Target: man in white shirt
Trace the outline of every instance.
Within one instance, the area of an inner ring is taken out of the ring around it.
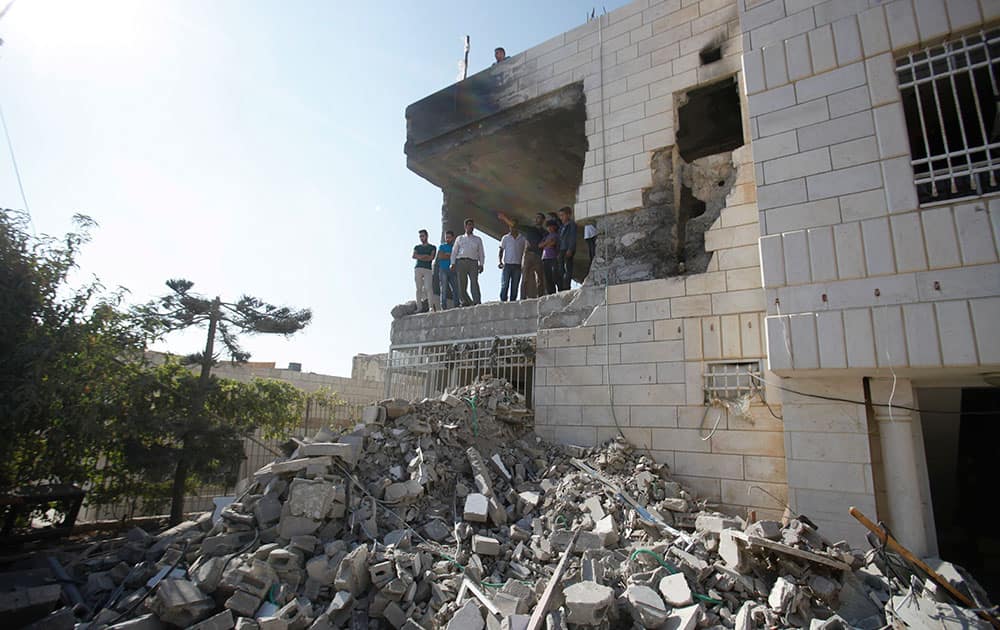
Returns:
[[[597,230],[595,224],[589,223],[584,226],[584,239],[587,245],[589,257],[588,268],[588,273],[593,264],[596,254],[596,250]]]
[[[473,234],[475,225],[473,219],[466,219],[464,225],[465,232],[455,240],[451,257],[459,280],[461,301],[462,306],[476,305],[481,304],[481,294],[477,275],[483,271],[485,260],[484,248],[481,238]],[[471,300],[468,291],[470,282],[472,293]]]
[[[511,222],[508,233],[501,238],[499,252],[499,267],[502,271],[500,295],[500,301],[508,301],[508,289],[510,301],[517,301],[522,269],[522,260],[527,242],[526,238],[520,233],[516,224]]]

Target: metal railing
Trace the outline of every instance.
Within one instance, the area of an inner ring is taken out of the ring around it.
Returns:
[[[237,483],[248,478],[259,469],[279,456],[284,456],[280,447],[292,436],[313,436],[321,427],[330,427],[336,430],[348,430],[360,421],[362,408],[374,402],[378,395],[346,395],[338,392],[338,404],[327,405],[315,400],[307,399],[301,424],[279,438],[266,439],[259,429],[252,435],[244,440],[244,459],[235,478]],[[80,520],[90,521],[154,515],[165,511],[162,506],[145,506],[141,502],[134,504],[129,502],[117,504],[87,505],[81,513]],[[185,512],[213,510],[213,498],[219,496],[232,496],[238,489],[233,485],[200,486],[195,493],[185,497]]]
[[[471,384],[484,375],[506,379],[531,405],[534,375],[535,336],[515,336],[463,340],[443,343],[413,344],[394,346],[390,349],[385,380],[386,396],[410,400],[439,395],[445,391]]]
[[[981,31],[911,53],[897,60],[897,73],[910,140],[912,165],[920,203],[930,203],[959,197],[974,196],[997,190],[1000,167],[1000,125],[998,121],[1000,94],[997,75],[1000,70],[1000,28],[987,32]]]

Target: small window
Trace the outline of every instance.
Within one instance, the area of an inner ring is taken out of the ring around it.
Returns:
[[[1000,167],[1000,88],[1000,28],[987,33],[981,32],[911,53],[897,60],[897,72],[908,132],[912,162],[919,201],[923,204],[961,197],[976,196],[997,190]]]
[[[747,362],[720,362],[708,363],[705,367],[704,380],[705,402],[710,404],[713,400],[728,401],[734,401],[744,396],[752,397],[759,393],[763,399],[763,391],[760,360]]]

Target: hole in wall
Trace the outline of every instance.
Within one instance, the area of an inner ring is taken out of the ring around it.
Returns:
[[[703,49],[699,52],[700,64],[705,65],[721,60],[722,56],[721,46],[712,46]]]
[[[676,133],[676,145],[682,158],[689,163],[701,157],[734,150],[743,145],[743,121],[737,84],[733,77],[720,81],[677,96],[677,105],[678,127]]]
[[[677,224],[678,246],[677,250],[679,262],[682,267],[681,272],[686,271],[686,257],[685,253],[687,248],[687,227],[690,220],[703,215],[706,209],[705,202],[695,197],[690,187],[682,185],[680,199],[677,216]]]

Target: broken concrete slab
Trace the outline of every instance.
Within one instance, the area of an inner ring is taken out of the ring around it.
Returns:
[[[566,622],[583,626],[598,626],[604,621],[614,602],[614,589],[594,582],[580,582],[564,589],[564,599],[567,612]]]
[[[975,613],[952,604],[939,602],[911,591],[891,596],[891,605],[886,607],[887,618],[914,630],[928,630],[946,627],[951,628],[965,628],[977,630],[988,630],[992,627],[990,623],[977,617]]]
[[[690,605],[693,600],[692,592],[688,584],[687,579],[683,573],[676,573],[668,576],[661,579],[658,585],[660,593],[665,603],[671,607],[681,607]]]
[[[398,399],[389,399],[381,401],[379,405],[384,408],[388,419],[394,420],[413,412],[413,407],[408,400]]]
[[[749,536],[753,536],[776,541],[781,539],[782,526],[780,522],[768,520],[753,522],[745,528],[744,532]]]
[[[658,628],[666,621],[668,612],[660,595],[650,587],[638,584],[632,584],[625,590],[624,595],[634,620],[641,624],[645,628]]]
[[[207,617],[215,608],[215,603],[213,599],[204,593],[192,582],[187,580],[169,578],[160,582],[156,592],[146,600],[146,607],[155,614],[161,621],[183,627],[188,626]]]
[[[782,613],[788,612],[798,595],[798,587],[791,581],[784,577],[780,577],[776,580],[768,597],[768,603],[775,612]]]
[[[446,626],[446,630],[483,630],[485,626],[483,614],[479,606],[474,601],[469,600],[460,608],[456,612]]]
[[[232,630],[235,625],[231,610],[227,609],[200,622],[188,627],[188,630]]]
[[[482,555],[495,556],[500,554],[501,550],[501,543],[495,538],[478,535],[473,535],[472,540],[472,546],[474,553]]]
[[[292,516],[307,518],[318,521],[324,519],[329,512],[338,492],[336,485],[321,479],[307,479],[295,478],[289,486],[289,495],[285,506]]]
[[[484,523],[488,521],[490,513],[489,499],[486,495],[479,493],[471,493],[466,497],[465,506],[463,512],[463,518],[467,521],[477,523]]]
[[[435,400],[415,401],[409,414],[358,431],[369,447],[349,477],[337,466],[307,466],[279,477],[272,473],[253,481],[218,523],[193,524],[163,547],[167,555],[150,559],[166,571],[177,561],[174,580],[184,578],[184,566],[191,566],[192,582],[215,603],[205,617],[229,611],[239,627],[327,630],[374,625],[414,630],[459,627],[463,614],[489,630],[517,626],[536,607],[537,592],[552,585],[546,618],[555,628],[620,626],[619,606],[643,626],[663,620],[659,628],[670,627],[799,627],[839,606],[842,618],[856,628],[881,627],[885,622],[879,602],[888,600],[888,579],[861,554],[812,536],[801,520],[787,536],[799,536],[802,548],[781,544],[787,532],[764,520],[743,530],[715,528],[743,523],[701,510],[707,504],[669,478],[670,472],[618,439],[597,448],[565,447],[548,443],[527,432],[531,427],[506,425],[488,411],[520,404],[510,386],[492,377],[456,394],[478,401],[478,436],[473,431],[467,408]],[[93,585],[93,604],[102,602],[132,570],[125,551],[87,568],[79,577]],[[657,526],[611,495],[626,494],[674,529]],[[556,563],[577,529],[581,529],[565,567],[569,574],[549,584]],[[423,488],[418,500],[391,504],[377,499],[407,496],[409,481]],[[802,588],[789,599],[771,581],[776,573]],[[346,439],[328,430],[312,443],[340,443]],[[694,605],[692,587],[721,603]],[[137,589],[119,599],[124,606],[142,596]],[[236,554],[211,556],[245,540]],[[148,574],[130,579],[134,589],[150,579]],[[668,577],[664,562],[678,567],[682,572]],[[441,543],[458,551],[443,557]],[[765,604],[773,593],[777,609]],[[691,533],[701,515],[701,531]],[[495,586],[473,588],[482,581]]]
[[[364,545],[359,545],[345,556],[341,562],[334,581],[334,587],[339,591],[347,591],[355,598],[361,596],[368,588],[370,581],[370,576],[368,570],[368,548]]]
[[[741,519],[721,514],[700,513],[697,517],[695,523],[695,527],[696,531],[718,534],[725,529],[743,529],[743,523]]]
[[[700,605],[694,605],[686,607],[675,608],[669,615],[663,626],[663,630],[694,630],[702,614]]]
[[[356,466],[359,453],[359,449],[354,445],[348,443],[338,442],[314,442],[300,445],[297,450],[296,455],[300,457],[322,457],[326,456],[338,459],[351,468]]]

